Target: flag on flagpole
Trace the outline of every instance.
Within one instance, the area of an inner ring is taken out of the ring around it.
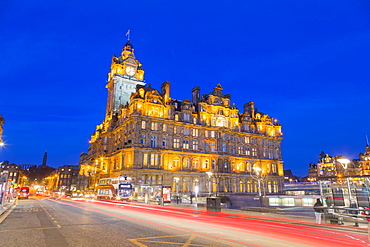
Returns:
[[[129,29],[126,34],[127,38],[130,39],[130,29]]]

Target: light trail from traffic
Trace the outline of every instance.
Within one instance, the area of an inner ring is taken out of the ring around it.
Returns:
[[[247,246],[259,246],[248,242],[244,242],[234,237],[215,235],[188,229],[175,224],[174,222],[181,223],[184,225],[201,226],[211,229],[215,228],[227,232],[232,232],[236,235],[244,234],[249,236],[253,235],[257,238],[274,239],[278,241],[293,243],[306,246],[370,246],[366,234],[329,229],[316,225],[296,220],[290,220],[264,216],[263,217],[247,215],[206,211],[202,210],[149,204],[142,204],[122,202],[81,200],[56,200],[56,202],[117,217],[138,221],[147,224],[153,224],[157,226],[170,228],[185,232],[194,233],[214,238],[221,239]],[[148,216],[141,219],[134,216],[139,213]],[[159,218],[168,219],[160,224],[155,219]],[[123,212],[132,214],[129,216],[125,216],[121,214]],[[114,209],[114,213],[106,211]]]

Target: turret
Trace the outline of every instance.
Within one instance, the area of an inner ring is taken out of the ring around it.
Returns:
[[[164,102],[165,104],[169,102],[170,98],[170,83],[169,81],[165,81],[161,86],[161,95],[163,96],[164,100]]]
[[[245,104],[244,105],[244,114],[248,113],[248,114],[252,116],[253,119],[254,117],[255,110],[254,103],[255,102],[249,102]]]
[[[197,86],[193,88],[192,91],[192,103],[196,105],[199,103],[200,97],[200,88],[201,87]]]

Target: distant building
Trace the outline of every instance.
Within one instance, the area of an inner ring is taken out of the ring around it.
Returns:
[[[242,113],[231,101],[231,96],[224,93],[221,85],[217,84],[211,93],[201,95],[199,86],[192,89],[192,99],[177,100],[171,97],[170,82],[164,82],[159,90],[154,89],[150,84],[144,85],[144,71],[140,62],[136,60],[132,44],[128,41],[122,50],[121,57],[113,56],[111,68],[108,78],[108,96],[105,120],[98,126],[91,139],[88,151],[80,156],[80,176],[86,178],[80,184],[93,189],[98,183],[98,179],[125,176],[130,176],[137,190],[150,188],[153,190],[161,186],[168,186],[179,193],[197,192],[207,194],[211,193],[230,194],[256,194],[258,190],[258,182],[255,175],[257,167],[261,172],[266,178],[264,182],[266,192],[273,194],[282,193],[283,185],[283,163],[281,153],[282,134],[280,125],[276,119],[256,109],[253,102],[245,103]]]
[[[44,178],[45,183],[48,191],[52,191],[69,192],[76,191],[77,186],[77,182],[79,167],[78,165],[66,165],[59,167],[52,172],[48,177]]]
[[[361,175],[369,175],[370,177],[370,147],[367,143],[366,148],[364,153],[360,152],[359,157],[359,159],[357,160],[359,168],[360,166],[361,168]]]
[[[11,183],[17,185],[21,184],[23,181],[23,180],[24,173],[21,166],[19,165],[13,164],[9,164],[9,161],[5,161],[1,163],[0,164],[0,174],[4,173],[2,172],[7,172],[8,174],[8,180],[11,180]]]
[[[298,176],[295,176],[292,171],[293,170],[287,169],[289,170],[284,170],[284,183],[301,182],[303,182],[303,178]]]
[[[343,156],[331,156],[327,153],[321,152],[317,163],[310,163],[308,171],[309,174],[307,180],[310,181],[316,181],[323,180],[335,182],[336,181],[340,181],[347,177],[350,177],[355,180],[361,180],[361,178],[370,177],[370,148],[367,144],[365,153],[359,153],[359,159],[354,159],[351,161],[348,160],[344,162]]]

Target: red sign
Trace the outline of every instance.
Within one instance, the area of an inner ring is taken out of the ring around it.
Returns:
[[[171,201],[171,186],[163,186],[162,189],[162,194],[163,202],[166,203],[170,203]]]

